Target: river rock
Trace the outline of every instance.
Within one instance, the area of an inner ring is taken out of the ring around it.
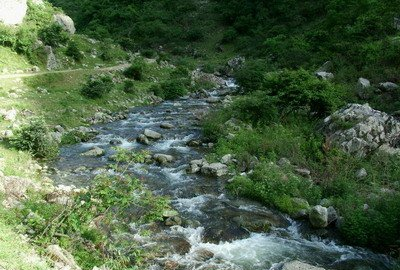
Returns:
[[[46,248],[46,250],[50,258],[63,264],[69,268],[62,268],[64,269],[77,270],[81,270],[81,269],[75,261],[72,255],[67,251],[61,248],[60,246],[56,245],[51,245]]]
[[[165,225],[168,226],[178,226],[182,225],[182,219],[178,216],[172,216],[174,217],[170,217],[165,220]]]
[[[96,146],[94,147],[90,150],[81,154],[82,156],[95,157],[99,157],[105,155],[105,150],[99,147]]]
[[[162,215],[164,219],[166,219],[172,217],[178,216],[180,214],[177,211],[173,210],[165,210]]]
[[[233,163],[233,155],[231,154],[226,154],[228,155],[224,155],[221,159],[221,163],[226,164],[224,165],[228,165],[232,163]]]
[[[328,212],[328,224],[333,224],[339,217],[336,210],[331,206],[330,207],[329,206],[327,210]]]
[[[214,253],[206,249],[203,249],[203,248],[195,251],[194,256],[195,260],[202,261],[206,261],[214,257]]]
[[[149,139],[144,134],[140,134],[137,139],[137,143],[138,142],[145,145],[149,145],[150,143]]]
[[[173,129],[174,127],[174,125],[170,123],[166,122],[164,122],[160,124],[160,127],[164,129]]]
[[[164,165],[173,161],[174,159],[174,157],[170,155],[162,154],[155,154],[153,157],[154,160],[158,163],[162,165]]]
[[[159,133],[155,131],[149,129],[145,129],[144,134],[147,138],[154,140],[158,140],[162,138],[162,135]]]
[[[55,22],[60,25],[63,29],[71,34],[74,34],[76,30],[75,27],[73,20],[68,16],[64,14],[55,14],[53,17],[54,22]]]
[[[218,103],[221,101],[220,98],[216,97],[210,97],[206,99],[206,102],[211,104]]]
[[[225,80],[213,74],[209,73],[202,72],[200,69],[197,69],[193,71],[191,75],[192,81],[197,82],[208,82],[218,86],[221,87],[225,85]]]
[[[361,88],[367,88],[371,86],[371,84],[369,80],[364,78],[359,78],[358,81],[358,87]]]
[[[314,266],[311,265],[300,261],[291,261],[293,262],[284,263],[282,270],[325,270],[325,269],[320,267]]]
[[[382,146],[382,150],[389,154],[394,153],[398,152],[390,149],[396,150],[396,145],[400,135],[400,122],[393,117],[385,113],[373,109],[367,104],[362,105],[358,104],[349,104],[345,107],[337,111],[325,119],[323,129],[327,141],[333,146],[335,146],[350,154],[362,157],[376,150]]]
[[[293,207],[293,208],[297,210],[296,212],[291,215],[293,218],[297,219],[301,219],[307,217],[310,209],[310,205],[309,205],[308,201],[302,198],[293,198],[291,199]]]
[[[202,167],[200,172],[206,175],[220,177],[226,175],[228,172],[228,168],[225,164],[219,163],[210,163],[212,164],[207,164]]]
[[[27,4],[27,0],[2,0],[1,2],[0,15],[0,22],[2,22],[6,25],[18,25],[22,23],[25,16],[27,12],[28,7]]]
[[[312,207],[309,213],[309,220],[313,227],[318,228],[324,228],[328,226],[328,209],[319,205]]]

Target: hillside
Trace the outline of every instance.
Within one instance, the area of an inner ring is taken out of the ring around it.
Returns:
[[[64,0],[6,0],[0,14],[0,211],[0,269],[131,269],[286,269],[399,269],[400,231],[400,76],[400,0],[253,1],[237,0],[124,0],[118,1]]]

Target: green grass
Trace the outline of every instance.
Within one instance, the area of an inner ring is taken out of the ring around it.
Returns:
[[[31,65],[24,57],[19,55],[15,52],[13,51],[9,48],[0,46],[0,71],[4,69],[7,69],[11,74],[11,72],[15,72],[17,70],[22,70],[30,67]]]
[[[17,270],[45,270],[50,269],[46,261],[39,257],[32,248],[30,244],[19,235],[15,232],[13,227],[4,223],[4,222],[0,217],[0,268],[4,269]],[[4,210],[0,210],[0,214],[1,212]]]

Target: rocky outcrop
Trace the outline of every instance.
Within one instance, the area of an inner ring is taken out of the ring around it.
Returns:
[[[45,48],[44,48],[47,55],[47,62],[46,66],[47,70],[54,70],[59,68],[59,64],[51,46],[45,46]]]
[[[213,74],[202,72],[201,70],[197,69],[193,71],[191,75],[192,79],[192,81],[197,82],[208,82],[220,87],[225,86],[225,80]]]
[[[63,205],[67,205],[73,202],[73,198],[74,196],[79,194],[83,194],[87,192],[87,190],[83,188],[76,188],[76,187],[72,185],[73,186],[58,185],[60,186],[55,187],[53,191],[52,191],[46,195],[46,199],[49,203],[53,203]]]
[[[71,34],[74,34],[76,30],[75,27],[73,20],[68,16],[64,14],[57,14],[53,16],[54,23],[55,22],[60,25],[63,29]]]
[[[362,105],[358,104],[349,104],[344,108],[334,113],[325,119],[323,129],[328,143],[343,150],[348,153],[357,155],[362,157],[378,149],[390,154],[395,154],[400,153],[397,148],[400,132],[400,122],[393,117],[385,113],[373,109],[367,104]]]
[[[22,23],[25,16],[26,15],[28,6],[27,5],[27,0],[2,0],[0,6],[1,4],[0,13],[0,22],[2,22],[7,25],[17,25]]]

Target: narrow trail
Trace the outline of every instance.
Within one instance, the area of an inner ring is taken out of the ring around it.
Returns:
[[[114,66],[95,69],[96,68],[86,69],[82,68],[65,70],[45,71],[38,72],[24,73],[20,73],[6,74],[0,75],[0,79],[9,79],[20,78],[31,77],[50,74],[57,74],[70,73],[82,71],[94,71],[92,70],[101,71],[114,71],[121,70],[127,68],[130,64],[124,63],[126,64],[122,64]]]

